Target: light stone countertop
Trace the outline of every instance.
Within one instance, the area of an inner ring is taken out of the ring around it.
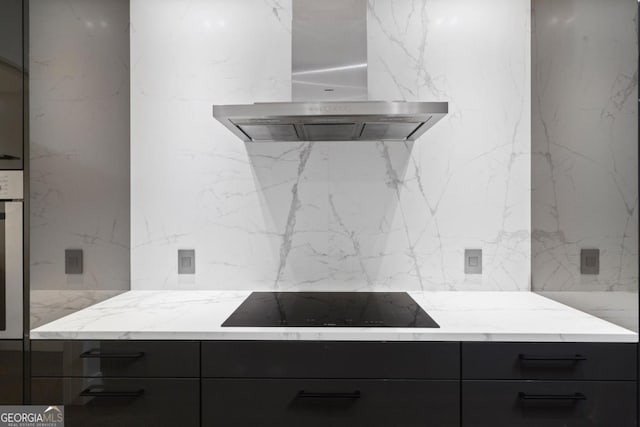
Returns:
[[[39,327],[31,331],[31,339],[206,340],[324,340],[373,341],[500,341],[555,342],[638,342],[638,334],[593,316],[531,292],[408,292],[438,324],[441,328],[369,328],[295,327],[221,327],[222,323],[252,291],[129,291]]]

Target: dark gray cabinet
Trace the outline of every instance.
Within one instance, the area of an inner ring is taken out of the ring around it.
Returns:
[[[31,354],[32,368],[31,396],[33,404],[65,404],[65,426],[116,426],[123,427],[144,426],[155,427],[174,426],[195,427],[200,425],[200,343],[196,341],[33,341]]]
[[[32,404],[65,404],[67,426],[189,426],[241,427],[245,426],[400,427],[637,427],[637,344],[579,343],[540,343],[273,341],[32,341]],[[0,357],[20,358],[19,353],[0,352]]]
[[[267,425],[286,427],[386,427],[393,426],[416,427],[450,427],[459,425],[459,382],[447,380],[347,380],[293,379],[203,379],[202,392],[203,426],[222,427],[249,427]]]
[[[637,344],[597,343],[462,343],[462,418],[464,427],[637,427]]]
[[[116,341],[102,340],[100,341],[33,341],[31,346],[32,376],[39,377],[159,377],[200,378],[199,360],[200,356],[200,342],[190,341]]]
[[[23,342],[20,340],[0,340],[0,405],[14,405],[23,403],[23,354],[22,350]]]
[[[199,426],[199,379],[139,378],[120,379],[108,378],[33,378],[32,383],[32,403],[40,405],[60,404],[65,406],[65,425],[70,427],[99,426],[109,427],[146,426],[152,427]]]
[[[555,380],[565,379],[572,380],[636,380],[637,345],[630,343],[515,343],[479,342],[477,343],[464,343],[462,347],[462,371],[464,379],[502,379],[509,380],[522,379]]]
[[[371,378],[400,379],[460,379],[460,342],[360,342],[306,341],[209,341],[202,343],[203,377],[272,378]]]
[[[408,426],[458,426],[460,422],[460,342],[301,342],[263,341],[249,342],[202,342],[202,426],[247,426],[267,425],[290,426],[364,426],[369,427]]]
[[[636,383],[629,381],[462,381],[462,397],[464,427],[637,427],[636,412],[637,397]]]

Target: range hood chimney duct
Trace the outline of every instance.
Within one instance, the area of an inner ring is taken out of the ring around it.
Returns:
[[[367,0],[293,0],[292,49],[292,97],[294,102],[323,101],[368,101],[367,68]]]

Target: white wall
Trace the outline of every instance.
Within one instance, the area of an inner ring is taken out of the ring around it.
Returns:
[[[636,0],[534,0],[533,64],[532,167],[532,237],[533,289],[543,291],[638,291],[638,100],[637,4]],[[600,275],[580,275],[580,251],[584,248],[600,248]]]
[[[116,291],[129,289],[130,268],[129,108],[129,0],[31,0],[30,5],[30,38],[29,79],[30,91],[31,223],[31,282],[33,310],[37,318],[50,319],[47,315],[41,316],[35,311],[55,299],[64,309],[77,308],[92,304]],[[64,271],[65,249],[84,249],[84,275],[66,275]]]
[[[370,1],[368,16],[369,81],[370,99],[449,101],[450,114],[414,144],[370,142],[243,144],[211,117],[211,104],[290,101],[291,33],[291,2],[271,0],[194,0],[131,0],[131,107],[132,289],[313,288],[357,289],[366,288],[529,290],[530,252],[530,6],[527,0],[429,0],[406,2]],[[484,275],[463,275],[463,248],[484,249]],[[196,248],[196,276],[177,276],[177,249]]]

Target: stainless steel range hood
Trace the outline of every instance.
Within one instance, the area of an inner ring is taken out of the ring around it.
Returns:
[[[367,69],[366,0],[293,0],[292,49],[292,95],[295,102],[261,103],[241,105],[213,105],[213,116],[244,142],[296,141],[326,141],[375,140],[398,141],[415,140],[448,113],[448,103],[442,102],[368,101]]]
[[[260,103],[245,105],[213,106],[214,117],[241,139],[248,142],[289,141],[314,141],[385,140],[397,141],[414,140],[425,132],[447,113],[447,103],[404,102],[363,101],[361,102],[322,102]]]

